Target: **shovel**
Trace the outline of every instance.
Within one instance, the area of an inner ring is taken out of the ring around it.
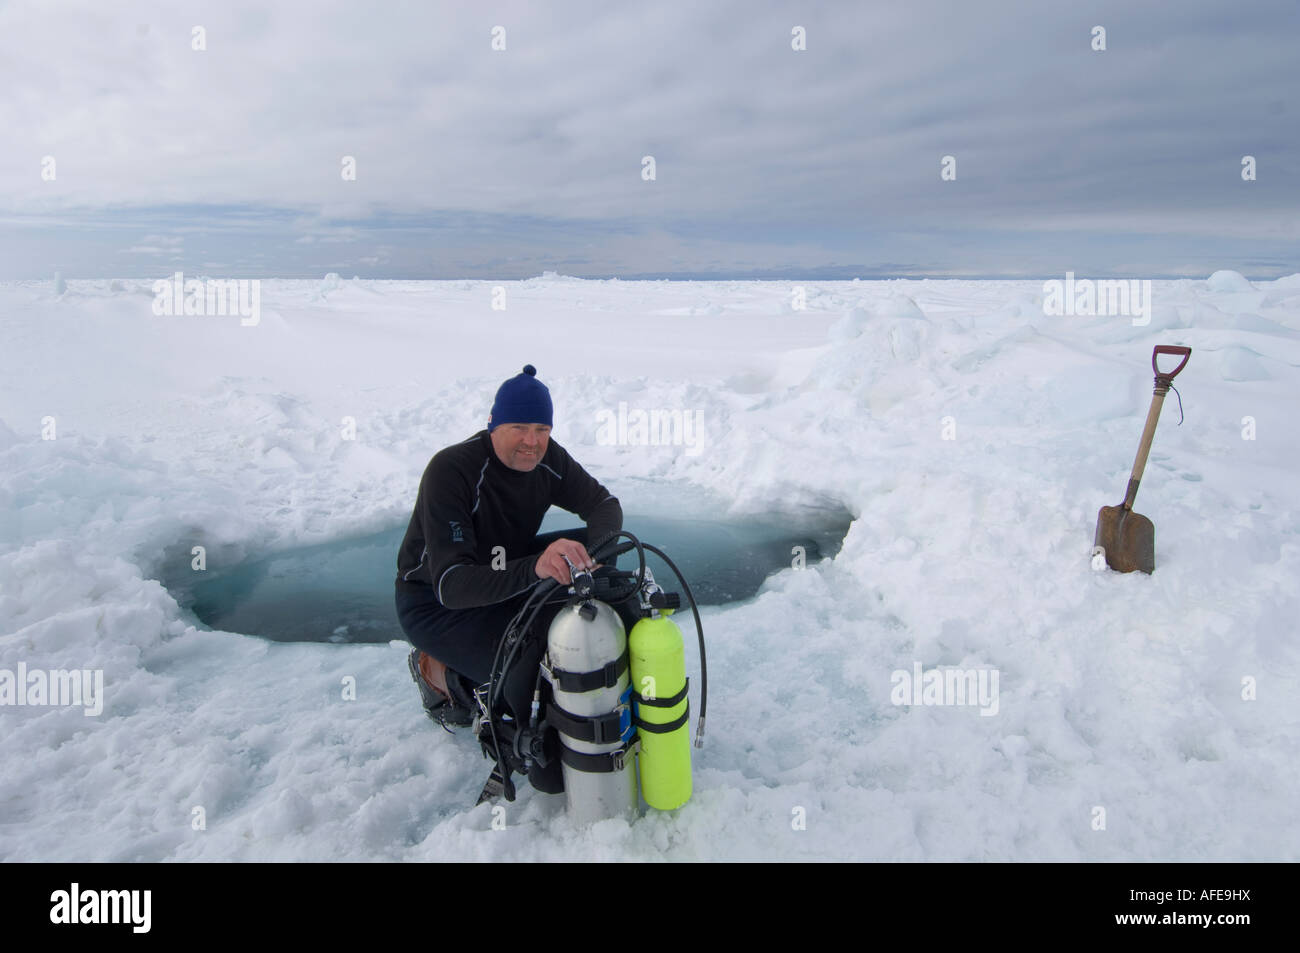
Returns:
[[[1118,506],[1103,507],[1099,512],[1094,543],[1094,566],[1101,568],[1095,561],[1095,555],[1103,555],[1108,566],[1116,571],[1126,573],[1138,570],[1150,574],[1154,568],[1154,526],[1150,519],[1133,511],[1132,507],[1145,466],[1164,398],[1173,380],[1186,364],[1191,352],[1189,347],[1164,345],[1154,347],[1152,362],[1155,378],[1154,393],[1123,503]],[[1162,373],[1156,364],[1159,354],[1182,355],[1182,361],[1170,373]]]

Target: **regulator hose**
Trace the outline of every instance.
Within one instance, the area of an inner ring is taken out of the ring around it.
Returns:
[[[700,711],[697,725],[695,747],[700,748],[703,744],[707,698],[707,672],[705,646],[701,622],[696,601],[682,574],[666,553],[652,545],[643,543],[628,531],[619,531],[615,536],[601,546],[600,551],[605,557],[616,556],[635,547],[639,557],[639,567],[636,582],[637,590],[643,584],[645,576],[645,550],[648,550],[661,558],[675,575],[689,601],[697,631],[701,670],[701,694]],[[622,536],[626,536],[632,542],[618,547],[611,553],[604,553],[605,548]],[[597,554],[593,553],[593,559],[597,559]]]
[[[696,602],[686,581],[671,559],[661,550],[649,544],[644,544],[646,549],[659,556],[675,574],[689,600],[697,630],[701,670],[701,694],[700,713],[697,723],[695,747],[700,748],[703,744],[707,696],[707,673],[704,641],[701,622]]]

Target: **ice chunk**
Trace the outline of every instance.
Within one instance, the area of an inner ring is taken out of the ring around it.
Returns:
[[[1220,270],[1213,273],[1207,280],[1207,289],[1216,293],[1230,293],[1251,292],[1255,290],[1253,285],[1240,273],[1232,270]]]

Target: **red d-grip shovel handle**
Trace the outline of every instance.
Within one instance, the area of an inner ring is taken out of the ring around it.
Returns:
[[[1152,364],[1154,373],[1159,377],[1164,377],[1171,380],[1179,374],[1188,361],[1191,351],[1191,347],[1167,345],[1158,345],[1153,349]],[[1157,359],[1160,354],[1181,355],[1183,359],[1172,372],[1162,374],[1157,365]]]

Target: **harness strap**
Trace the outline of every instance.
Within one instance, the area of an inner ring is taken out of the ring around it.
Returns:
[[[656,734],[665,734],[677,730],[686,724],[689,718],[689,704],[680,716],[667,723],[652,723],[646,722],[639,718],[635,718],[633,723],[639,731],[643,730]]]
[[[573,693],[583,693],[601,689],[614,687],[623,673],[628,669],[630,657],[626,647],[618,659],[610,662],[600,668],[589,672],[577,673],[556,668],[549,668],[550,680],[555,687],[562,691]]]
[[[630,715],[626,706],[621,705],[613,711],[602,715],[592,716],[580,716],[569,712],[552,702],[548,706],[546,720],[563,735],[581,741],[597,744],[611,744],[619,741],[625,733]]]
[[[591,773],[611,773],[623,770],[630,761],[630,755],[640,749],[639,739],[634,739],[614,751],[596,754],[588,754],[577,752],[562,743],[560,754],[562,763],[580,771]]]
[[[689,677],[679,692],[669,698],[652,698],[648,699],[633,691],[632,699],[639,705],[644,705],[653,707],[668,708],[674,707],[687,697],[689,686]]]

